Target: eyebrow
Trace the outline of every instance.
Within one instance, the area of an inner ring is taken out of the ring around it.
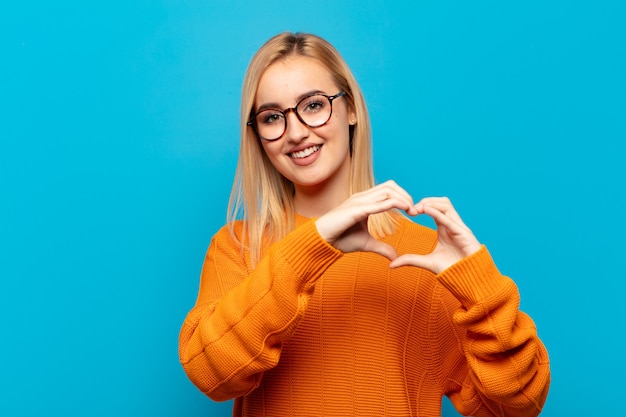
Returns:
[[[258,107],[254,113],[257,113],[264,110],[269,109],[283,110],[280,105],[281,104],[273,102],[271,103],[265,103]],[[296,98],[296,103],[298,103],[303,99],[309,96],[311,96],[317,94],[326,94],[321,90],[313,90],[309,91],[302,94],[297,97]]]

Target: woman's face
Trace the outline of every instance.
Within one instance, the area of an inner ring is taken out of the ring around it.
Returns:
[[[349,126],[356,122],[355,114],[349,107],[345,97],[339,97],[332,102],[332,115],[329,121],[323,126],[312,128],[302,123],[293,111],[286,114],[286,129],[282,137],[274,141],[260,141],[268,157],[276,169],[285,177],[294,183],[296,191],[306,188],[323,189],[330,185],[335,189],[347,187],[349,183],[350,157]],[[331,96],[337,94],[340,90],[333,80],[328,70],[315,59],[299,56],[294,56],[274,63],[263,73],[257,88],[255,100],[255,110],[267,105],[280,110],[294,107],[303,97],[313,93],[319,93]]]

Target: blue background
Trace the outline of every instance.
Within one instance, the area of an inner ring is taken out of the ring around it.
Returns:
[[[395,179],[417,198],[429,195],[448,195],[480,240],[488,245],[501,271],[517,280],[522,296],[522,308],[533,316],[551,356],[553,383],[543,416],[623,416],[624,292],[624,142],[626,138],[626,9],[624,1],[535,1],[517,2],[415,1],[411,5],[380,1],[319,2],[136,1],[132,2],[5,2],[0,8],[0,321],[0,415],[185,416],[229,415],[231,403],[215,404],[194,389],[177,361],[177,336],[185,314],[194,304],[202,260],[211,236],[223,223],[237,155],[240,86],[248,59],[267,38],[282,30],[309,31],[325,36],[342,52],[362,85],[372,115],[377,180]],[[446,401],[444,415],[455,416]]]

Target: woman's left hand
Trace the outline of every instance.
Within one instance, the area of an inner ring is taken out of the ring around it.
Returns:
[[[425,255],[407,254],[401,255],[389,264],[393,268],[408,265],[425,268],[436,274],[440,273],[457,262],[479,250],[481,245],[470,230],[464,223],[452,205],[449,199],[445,197],[431,197],[423,199],[414,206],[419,214],[426,214],[432,217],[436,223],[438,238],[436,246],[433,252]]]

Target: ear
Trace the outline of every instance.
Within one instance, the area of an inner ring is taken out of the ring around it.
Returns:
[[[351,110],[349,113],[349,124],[353,126],[354,125],[356,125],[357,121],[356,114],[355,112]]]

